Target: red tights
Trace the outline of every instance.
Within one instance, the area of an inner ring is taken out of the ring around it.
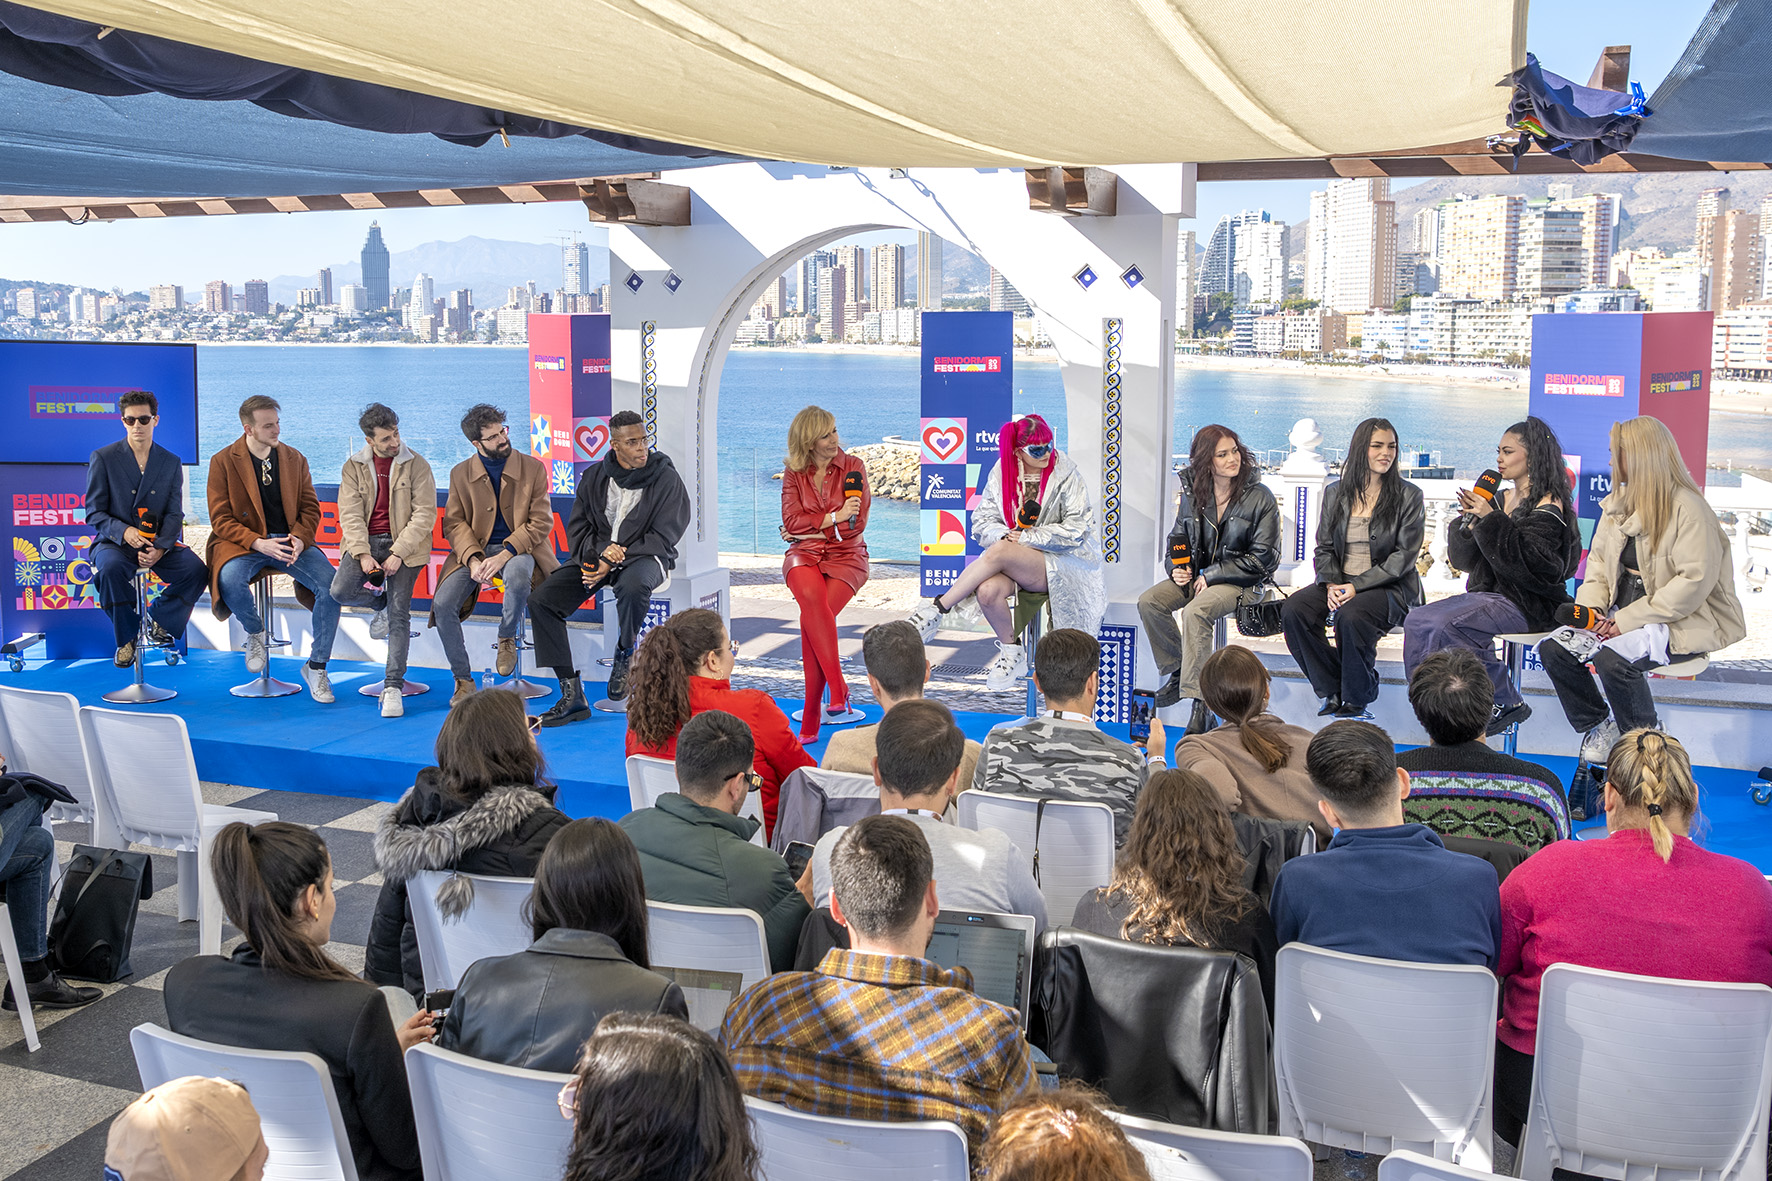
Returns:
[[[828,684],[832,709],[848,707],[848,690],[839,661],[836,617],[853,596],[854,590],[843,580],[823,575],[817,566],[801,565],[786,571],[786,583],[801,609],[802,658],[805,682],[805,703],[801,734],[816,736],[820,726],[822,701]]]

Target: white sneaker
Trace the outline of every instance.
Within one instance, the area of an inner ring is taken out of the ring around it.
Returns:
[[[1579,753],[1579,758],[1593,764],[1605,765],[1612,749],[1622,735],[1617,724],[1610,716],[1601,723],[1588,731],[1583,740]]]
[[[985,668],[985,690],[991,692],[1005,692],[1018,688],[1026,676],[1028,667],[1025,648],[1021,645],[1008,645],[998,642],[999,652]]]
[[[267,657],[266,645],[262,633],[253,633],[246,636],[245,651],[245,664],[248,672],[255,674],[261,674],[266,667]]]
[[[400,687],[394,686],[385,686],[380,695],[380,713],[383,718],[393,718],[403,716],[403,693]]]
[[[335,699],[329,680],[327,670],[315,668],[304,662],[301,667],[301,675],[314,701],[324,704],[332,704]]]
[[[920,605],[907,620],[916,628],[923,642],[927,643],[933,640],[939,628],[942,614],[932,601]]]
[[[388,611],[384,608],[373,613],[369,626],[369,637],[376,640],[385,640],[389,633],[389,618]]]

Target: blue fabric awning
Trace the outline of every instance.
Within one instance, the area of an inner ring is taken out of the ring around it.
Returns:
[[[1673,69],[1649,100],[1655,115],[1645,121],[1631,148],[1635,152],[1676,159],[1728,162],[1772,162],[1772,6],[1761,0],[1717,0]]]

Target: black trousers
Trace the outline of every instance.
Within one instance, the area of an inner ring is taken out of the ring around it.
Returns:
[[[1562,645],[1548,640],[1539,644],[1538,653],[1573,729],[1583,733],[1604,721],[1610,711],[1621,732],[1657,726],[1657,712],[1647,677],[1658,666],[1647,657],[1632,663],[1608,648],[1601,648],[1590,660],[1604,690],[1604,696],[1584,663]],[[1688,656],[1669,652],[1670,660],[1677,662]]]
[[[167,585],[149,607],[149,615],[175,639],[184,633],[196,601],[207,585],[210,574],[203,560],[190,547],[176,546],[165,553],[152,569]],[[101,540],[93,546],[92,555],[101,606],[111,619],[118,648],[136,638],[140,626],[133,581],[138,565],[135,549]]]
[[[1282,624],[1288,649],[1306,673],[1318,698],[1339,697],[1344,706],[1364,708],[1377,698],[1380,683],[1374,658],[1378,640],[1403,621],[1408,611],[1386,587],[1359,591],[1336,611],[1335,624],[1336,645],[1331,647],[1326,635],[1328,609],[1326,584],[1316,584],[1293,591],[1282,603]]]
[[[574,668],[565,620],[606,585],[614,588],[619,631],[618,650],[631,651],[651,601],[651,592],[664,581],[664,573],[657,559],[642,556],[619,567],[605,582],[591,589],[584,586],[582,565],[575,563],[564,564],[531,592],[528,606],[533,630],[537,665],[560,670]]]
[[[1528,1115],[1534,1068],[1534,1056],[1516,1050],[1497,1038],[1493,1072],[1493,1087],[1492,1124],[1494,1135],[1517,1147]]]

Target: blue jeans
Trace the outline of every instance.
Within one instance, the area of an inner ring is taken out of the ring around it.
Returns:
[[[340,611],[329,590],[336,573],[330,561],[318,547],[308,546],[303,548],[293,564],[285,564],[255,551],[231,559],[223,566],[218,580],[224,603],[249,634],[264,631],[264,624],[258,612],[251,584],[259,573],[268,568],[287,574],[313,594],[313,641],[308,660],[323,664],[330,657]]]
[[[35,795],[27,793],[26,798],[0,812],[0,883],[4,884],[7,903],[21,958],[26,961],[43,960],[47,955],[47,913],[55,851],[53,835],[41,824],[43,801]]]
[[[432,602],[434,623],[454,677],[458,679],[472,678],[471,660],[467,652],[460,614],[462,607],[477,598],[481,586],[470,577],[466,567],[457,567],[434,592]],[[505,565],[500,575],[505,585],[498,635],[502,640],[521,636],[523,618],[529,599],[534,571],[534,558],[528,554],[514,555]]]
[[[1516,687],[1509,683],[1505,665],[1494,653],[1494,636],[1528,631],[1528,622],[1517,606],[1503,595],[1492,592],[1462,593],[1412,610],[1404,623],[1404,658],[1406,675],[1412,677],[1418,664],[1431,653],[1448,648],[1463,648],[1472,652],[1482,662],[1492,684],[1494,703],[1507,710],[1522,701]]]

